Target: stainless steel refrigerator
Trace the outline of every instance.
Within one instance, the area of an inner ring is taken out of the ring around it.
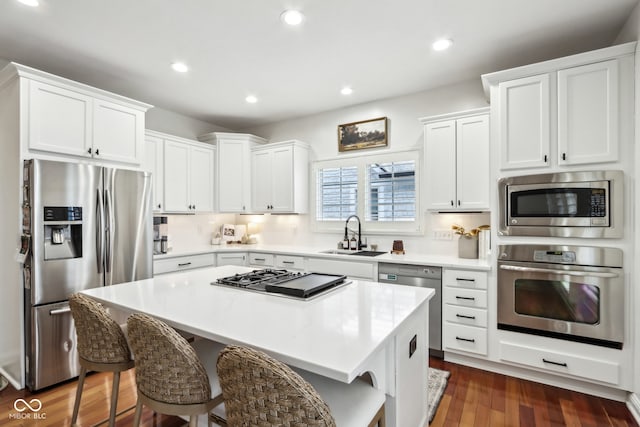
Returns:
[[[37,390],[77,376],[79,372],[75,330],[67,298],[77,291],[152,277],[153,248],[151,194],[151,177],[149,173],[89,165],[42,160],[26,160],[24,164],[23,211],[23,244],[30,247],[24,263],[26,384],[30,390]]]

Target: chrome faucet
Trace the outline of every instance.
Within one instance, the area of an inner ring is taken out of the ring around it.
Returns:
[[[348,240],[348,230],[349,232],[348,225],[349,221],[353,218],[357,219],[358,223],[358,235],[357,246],[357,250],[360,250],[366,247],[368,245],[363,245],[361,239],[361,223],[360,218],[356,215],[351,215],[346,219],[345,224],[345,236],[344,238]]]

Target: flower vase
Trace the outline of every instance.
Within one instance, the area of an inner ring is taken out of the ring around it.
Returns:
[[[470,236],[460,235],[458,242],[458,254],[459,258],[476,259],[478,258],[478,236]]]

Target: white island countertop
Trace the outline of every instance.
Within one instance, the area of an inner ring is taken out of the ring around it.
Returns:
[[[128,312],[143,312],[163,320],[175,327],[202,337],[225,344],[243,344],[258,348],[291,365],[344,382],[350,382],[365,371],[372,358],[387,346],[406,320],[414,313],[428,310],[428,303],[435,291],[426,288],[390,285],[358,280],[310,300],[299,300],[273,295],[211,285],[217,278],[250,271],[250,267],[222,266],[163,275],[151,279],[92,289],[83,292],[108,306]]]

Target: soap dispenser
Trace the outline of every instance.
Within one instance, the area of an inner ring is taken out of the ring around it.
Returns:
[[[350,241],[349,249],[353,250],[357,250],[357,239],[355,238],[355,234],[352,234]]]

